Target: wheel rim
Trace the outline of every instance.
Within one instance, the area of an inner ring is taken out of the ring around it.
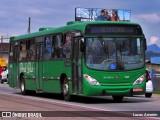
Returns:
[[[69,91],[69,87],[67,82],[66,81],[63,87],[63,92],[65,96],[67,96]]]
[[[24,85],[22,81],[21,84],[21,91],[24,92]]]
[[[22,75],[21,81],[20,85],[21,83],[21,92],[24,93],[25,89],[24,81],[24,77]]]
[[[67,80],[65,80],[63,86],[63,95],[65,100],[68,101],[70,100],[69,88],[69,84]]]

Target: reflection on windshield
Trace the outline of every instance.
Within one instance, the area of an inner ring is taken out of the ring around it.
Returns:
[[[144,66],[144,58],[143,41],[139,38],[86,38],[86,64],[89,68],[101,70],[129,70],[136,69],[140,68]]]

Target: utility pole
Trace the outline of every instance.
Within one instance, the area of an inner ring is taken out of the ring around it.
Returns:
[[[30,33],[30,22],[31,20],[29,16],[28,27],[28,33]]]
[[[0,49],[0,58],[2,55],[2,46],[3,40],[3,36],[1,34],[1,38]]]

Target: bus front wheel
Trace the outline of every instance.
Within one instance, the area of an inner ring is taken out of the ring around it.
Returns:
[[[112,96],[114,101],[117,102],[122,102],[124,96]]]
[[[65,101],[69,101],[70,99],[69,87],[69,83],[67,79],[68,78],[65,78],[63,84],[62,88],[63,90],[63,96]]]

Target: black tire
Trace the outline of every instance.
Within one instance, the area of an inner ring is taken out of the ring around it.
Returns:
[[[7,84],[9,84],[8,73],[7,75]]]
[[[153,93],[147,93],[146,92],[145,97],[150,98],[151,98],[152,94]]]
[[[124,96],[112,96],[114,101],[117,102],[122,102]]]
[[[5,81],[1,80],[1,84],[5,83],[3,82]]]
[[[21,94],[23,95],[27,95],[28,93],[28,92],[25,87],[25,80],[24,76],[21,76],[20,83]]]
[[[9,84],[8,78],[7,80],[7,84]]]
[[[63,83],[62,86],[62,93],[65,101],[70,101],[71,95],[70,97],[69,88],[69,82],[67,78],[65,78]]]

